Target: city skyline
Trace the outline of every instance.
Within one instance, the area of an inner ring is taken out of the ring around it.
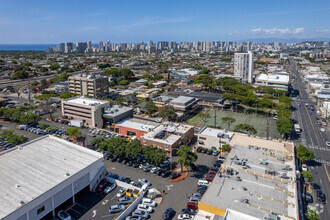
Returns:
[[[89,1],[73,1],[68,4],[64,1],[48,2],[31,1],[27,2],[1,0],[0,19],[0,27],[1,31],[0,44],[25,44],[71,42],[89,41],[96,42],[103,40],[109,40],[116,42],[160,41],[164,40],[173,41],[208,41],[212,40],[235,41],[266,39],[279,39],[284,41],[293,40],[329,40],[330,28],[329,22],[330,18],[330,2],[321,0],[316,2],[302,1],[290,1],[264,2],[258,1],[248,2],[242,1],[228,2],[208,1],[202,4],[198,1],[180,2],[170,1],[155,3],[151,1],[137,2],[133,1],[117,2],[99,1],[95,8]]]

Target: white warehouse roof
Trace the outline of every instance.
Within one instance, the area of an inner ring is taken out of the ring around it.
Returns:
[[[270,74],[261,74],[257,76],[256,80],[259,80],[268,81],[282,83],[288,83],[289,81],[289,77],[288,75]]]
[[[0,153],[0,202],[1,206],[0,211],[0,219],[5,217],[23,205],[35,199],[77,173],[89,166],[104,156],[100,153],[96,152],[53,136],[43,136],[43,137],[33,140],[15,148]]]

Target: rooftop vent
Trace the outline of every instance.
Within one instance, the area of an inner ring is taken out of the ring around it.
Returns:
[[[67,176],[70,176],[70,174],[68,173],[64,174]]]
[[[19,203],[19,205],[24,205],[25,203],[22,199]]]
[[[15,184],[15,187],[18,188],[21,186],[19,184]]]

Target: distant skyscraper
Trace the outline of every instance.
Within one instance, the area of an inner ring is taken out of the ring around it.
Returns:
[[[99,44],[99,49],[101,53],[103,50],[103,41],[100,41]]]
[[[73,50],[73,43],[71,42],[67,42],[65,45],[65,53],[71,53]]]
[[[109,41],[107,41],[106,46],[106,50],[108,53],[111,49],[111,42]]]
[[[64,43],[60,43],[59,45],[59,49],[58,52],[60,53],[64,53],[65,51],[65,44]]]
[[[250,43],[248,40],[247,45],[247,51],[251,51],[252,47],[251,41]]]
[[[75,48],[77,53],[84,53],[86,51],[87,47],[87,43],[85,42],[77,42],[76,44],[76,48]]]
[[[153,41],[148,41],[148,47],[154,46],[153,45]]]
[[[88,41],[88,47],[89,49],[92,48],[92,42],[90,41]]]
[[[245,82],[252,83],[253,79],[253,72],[254,60],[254,56],[252,52],[250,51],[247,53],[235,53],[234,60],[234,76],[239,77],[241,80]]]

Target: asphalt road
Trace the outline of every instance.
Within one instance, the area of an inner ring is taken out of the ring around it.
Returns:
[[[305,89],[305,85],[303,82],[302,78],[298,72],[295,64],[291,59],[291,66],[294,79],[293,88],[298,90],[299,92],[300,99],[293,101],[292,105],[298,109],[292,113],[293,118],[299,123],[302,130],[300,137],[296,141],[297,144],[302,144],[304,145],[315,153],[315,160],[308,164],[308,169],[313,176],[316,187],[319,186],[326,195],[329,200],[330,198],[330,166],[330,147],[326,146],[325,142],[330,140],[329,133],[327,127],[322,125],[318,125],[317,122],[316,117],[320,118],[316,113],[317,109],[316,105],[310,98],[308,94]],[[321,203],[317,201],[316,190],[313,190],[314,203],[308,205],[316,208],[317,211],[321,218],[322,219],[328,219],[330,215],[330,207],[329,203],[325,204]],[[313,105],[315,110],[313,112],[307,108],[306,103],[309,105]],[[326,132],[322,132],[319,128],[326,128]]]

